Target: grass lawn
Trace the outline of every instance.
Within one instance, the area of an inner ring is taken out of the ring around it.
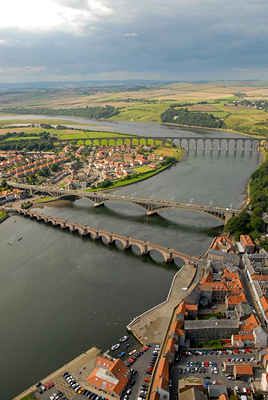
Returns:
[[[152,171],[152,168],[148,165],[144,165],[142,166],[137,167],[134,169],[137,173],[141,174],[146,173]]]
[[[36,397],[32,394],[30,394],[26,396],[21,399],[22,400],[36,400]]]
[[[50,133],[52,136],[56,136],[60,139],[80,139],[93,138],[112,137],[129,136],[125,134],[123,135],[119,133],[100,131],[89,131],[66,129],[43,128],[35,127],[31,127],[19,128],[13,127],[15,128],[0,128],[0,136],[10,132],[19,133],[24,132],[28,136],[23,136],[16,138],[10,138],[6,140],[8,140],[29,139],[33,139],[37,137],[30,134],[35,134],[39,135],[45,131]]]
[[[4,220],[7,216],[7,213],[5,211],[1,210],[0,211],[0,222]]]
[[[209,341],[199,343],[196,347],[198,348],[202,348],[217,349],[222,349],[224,347],[220,339],[215,339],[213,340],[207,340]]]
[[[166,157],[170,157],[174,158],[178,161],[179,161],[183,158],[184,154],[184,153],[183,149],[172,147],[160,147],[155,150],[156,154],[158,154],[161,156]]]
[[[62,130],[57,130],[55,129],[53,133],[56,136],[60,139],[64,139],[62,140],[69,139],[87,139],[95,138],[112,137],[129,136],[127,135],[123,135],[119,133],[99,131],[95,131],[67,130],[68,131]],[[49,132],[53,130],[48,130]]]
[[[36,204],[48,203],[47,202],[58,200],[57,199],[56,197],[49,196],[45,196],[47,197],[43,197],[39,199],[37,199],[33,202]]]

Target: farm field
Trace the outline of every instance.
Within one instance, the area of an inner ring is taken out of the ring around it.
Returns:
[[[0,116],[3,111],[18,113],[27,111],[36,114],[51,110],[55,113],[59,108],[67,110],[69,116],[79,108],[113,106],[119,111],[109,119],[116,121],[151,122],[161,123],[161,114],[171,106],[187,107],[191,111],[211,113],[216,117],[224,120],[225,128],[246,134],[268,136],[268,113],[263,110],[233,105],[233,101],[242,98],[253,101],[257,99],[268,100],[268,82],[206,82],[200,83],[180,82],[178,83],[162,84],[129,90],[122,88],[111,91],[104,87],[92,93],[89,88],[82,91],[78,89],[55,90],[51,92],[41,93],[34,92],[31,99],[30,93],[18,95],[17,97],[0,94]],[[56,117],[49,121],[40,118],[40,122],[64,124],[70,124],[70,121],[57,121]],[[19,123],[18,118],[9,120],[9,123]],[[73,133],[67,132],[62,132],[62,137]],[[0,134],[6,132],[0,128]],[[5,102],[1,103],[3,95]],[[3,121],[0,121],[0,126],[3,126]]]

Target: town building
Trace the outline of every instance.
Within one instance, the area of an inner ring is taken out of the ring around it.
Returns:
[[[110,357],[103,355],[96,358],[96,364],[94,369],[88,377],[87,380],[88,383],[93,392],[102,393],[105,398],[120,399],[122,392],[126,386],[128,381],[128,369],[122,360],[118,359],[114,359]]]
[[[240,235],[240,243],[245,252],[250,254],[254,253],[255,249],[255,244],[252,239],[249,235]]]

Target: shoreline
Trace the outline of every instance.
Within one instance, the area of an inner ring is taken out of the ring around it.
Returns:
[[[183,157],[182,159],[175,162],[172,162],[157,169],[150,172],[150,171],[143,174],[139,174],[142,176],[136,178],[136,180],[132,182],[127,183],[127,178],[125,185],[123,180],[122,183],[117,186],[110,185],[112,186],[105,188],[93,188],[86,191],[89,192],[96,192],[112,190],[117,189],[123,187],[129,186],[148,179],[154,176],[159,174],[169,168],[170,168],[175,165],[179,162],[183,160]],[[116,183],[114,184],[121,182],[119,181],[113,183]]]
[[[250,137],[252,138],[264,140],[268,140],[268,138],[264,136],[260,135],[252,134],[235,130],[228,128],[213,128],[201,126],[191,125],[179,124],[168,122],[164,123],[161,124],[169,126],[187,128],[192,129],[205,130],[214,131],[218,131],[221,133],[227,132],[228,133],[238,134],[244,136]]]
[[[146,121],[149,125],[150,123],[155,124],[166,126],[186,128],[191,129],[205,130],[212,131],[218,131],[222,133],[226,132],[263,140],[267,140],[268,138],[266,136],[253,134],[249,133],[243,132],[229,128],[213,128],[201,126],[181,124],[178,124],[170,122],[163,122],[160,120],[159,122],[151,121]],[[12,114],[7,114],[0,110],[0,116],[3,117],[7,116],[8,118],[15,119],[13,118],[20,119],[21,116],[23,120],[27,120],[26,116],[30,117],[27,119],[38,119],[39,116],[42,119],[52,119],[57,120],[57,118],[62,119],[66,118],[64,122],[69,122],[69,121],[73,122],[78,125],[80,124],[75,120],[78,118],[84,119],[83,117],[79,117],[68,115],[70,116],[65,115],[33,114],[26,114],[22,113],[20,114],[16,113]],[[127,120],[123,120],[117,121],[107,118],[109,119],[101,119],[91,120],[91,124],[95,122],[97,127],[100,122],[111,123],[120,122],[131,123],[134,121]],[[86,128],[82,130],[97,131],[94,129]],[[127,134],[127,135],[136,137],[138,135],[132,134]],[[114,132],[119,135],[124,135],[124,133]],[[114,133],[108,130],[107,133]],[[141,121],[135,121],[135,123],[139,123]]]
[[[86,192],[90,193],[91,192],[99,192],[113,190],[129,186],[149,179],[152,177],[157,175],[174,166],[178,163],[185,160],[186,159],[186,155],[184,153],[181,159],[176,161],[177,162],[172,162],[155,170],[151,172],[144,173],[143,175],[147,175],[142,177],[142,173],[140,177],[140,178],[132,182],[126,183],[121,185],[108,187],[106,188],[94,188],[86,190]],[[43,201],[35,202],[34,201],[34,205],[44,205],[47,203],[52,203],[59,200],[60,199],[51,198],[53,199],[47,199]],[[124,182],[123,180],[122,183]]]

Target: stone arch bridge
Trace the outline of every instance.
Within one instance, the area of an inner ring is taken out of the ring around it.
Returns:
[[[148,216],[156,214],[162,210],[172,208],[201,213],[209,215],[226,222],[232,217],[238,214],[242,210],[231,208],[227,208],[216,206],[202,204],[187,203],[170,200],[166,200],[147,198],[143,198],[126,195],[115,194],[108,191],[90,192],[83,190],[63,190],[53,186],[44,186],[21,184],[14,182],[8,182],[9,185],[15,188],[26,190],[30,192],[30,194],[38,194],[49,195],[63,199],[74,199],[86,198],[93,202],[95,207],[103,206],[108,201],[116,201],[126,203],[131,203],[140,206],[146,210]]]
[[[153,259],[152,252],[158,253],[164,261],[166,263],[173,263],[177,259],[181,259],[185,263],[197,265],[199,258],[191,256],[177,250],[169,248],[147,241],[146,241],[104,230],[93,228],[89,226],[71,222],[65,219],[46,215],[32,210],[15,209],[11,211],[23,216],[58,228],[63,230],[67,230],[73,233],[75,233],[82,237],[87,237],[93,240],[98,240],[105,245],[114,245],[121,250],[125,250],[129,249],[137,255],[141,256],[148,255]]]
[[[160,142],[164,145],[166,144],[176,145],[184,148],[187,152],[191,149],[197,151],[199,147],[204,150],[220,150],[230,151],[232,150],[237,151],[238,149],[252,151],[259,151],[261,146],[268,148],[268,141],[264,139],[253,138],[244,136],[236,137],[219,137],[185,136],[152,136],[148,137],[144,136],[125,136],[122,134],[117,137],[108,137],[90,139],[86,138],[82,139],[67,139],[55,141],[61,145],[65,145],[72,144],[77,145],[81,144],[89,146],[105,145],[116,144],[114,145],[125,144],[133,145],[137,143],[139,144],[150,145],[156,144]]]
[[[268,150],[268,143],[267,139],[249,137],[245,136],[235,137],[229,137],[221,136],[217,137],[213,136],[146,136],[139,136],[119,134],[118,136],[112,136],[107,133],[107,135],[100,138],[65,139],[53,138],[52,141],[54,146],[62,147],[71,144],[78,146],[82,145],[89,146],[102,146],[109,145],[130,144],[128,145],[140,144],[149,145],[162,143],[164,145],[168,144],[183,147],[186,151],[202,149],[204,151],[209,150],[228,151],[235,151],[239,150],[251,152],[258,152],[262,146]],[[21,139],[12,141],[12,145],[17,146],[19,150],[23,144],[29,144],[30,141]],[[6,142],[0,140],[0,146],[6,144]],[[39,139],[37,138],[37,144]]]

